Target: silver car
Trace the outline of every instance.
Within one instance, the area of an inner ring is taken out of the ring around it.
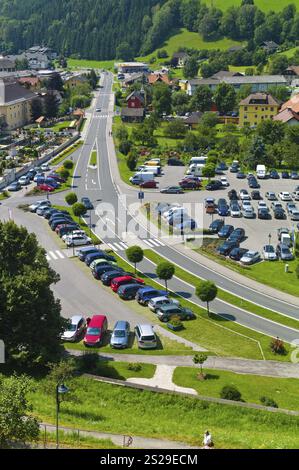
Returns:
[[[130,324],[126,321],[117,321],[114,327],[111,337],[110,342],[110,346],[113,348],[127,348],[129,344],[130,328]]]
[[[81,334],[86,330],[86,320],[80,315],[75,315],[70,318],[68,326],[60,338],[64,341],[73,342],[80,338]]]
[[[154,331],[152,325],[146,324],[138,324],[135,328],[135,333],[139,349],[155,349],[157,346],[157,339]]]
[[[151,299],[148,303],[148,307],[154,312],[162,305],[179,305],[179,301],[175,300],[176,299],[171,299],[165,296],[159,296],[161,297],[156,297]]]

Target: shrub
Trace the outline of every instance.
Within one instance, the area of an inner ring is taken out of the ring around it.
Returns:
[[[84,372],[89,372],[95,370],[98,364],[99,358],[97,354],[98,353],[88,352],[85,351],[83,355],[80,358],[79,365],[80,363],[80,369]]]
[[[238,389],[234,386],[224,386],[221,391],[220,393],[220,397],[223,399],[231,400],[236,401],[241,401],[241,394]]]
[[[68,169],[62,168],[58,170],[59,175],[64,179],[66,180],[70,177],[70,173]]]
[[[81,202],[76,202],[72,207],[73,214],[78,217],[81,217],[86,214],[87,210],[83,203],[79,203]]]
[[[278,336],[277,338],[273,338],[270,343],[270,348],[273,353],[276,354],[284,355],[286,352],[285,345],[284,347],[284,343]]]
[[[128,370],[132,371],[137,372],[141,371],[142,367],[143,366],[139,363],[129,363],[127,367]]]
[[[295,271],[296,273],[297,278],[299,279],[299,263],[296,267]]]
[[[63,167],[68,170],[71,170],[72,169],[74,165],[73,161],[69,160],[67,160],[63,163]]]
[[[260,399],[260,402],[265,406],[269,407],[278,408],[278,406],[276,402],[271,398],[264,396],[263,395]]]
[[[132,143],[128,140],[124,140],[120,142],[119,146],[119,150],[122,154],[126,155],[130,152],[132,145]]]
[[[77,202],[78,200],[77,195],[73,192],[70,193],[65,196],[65,200],[67,204],[71,206]]]

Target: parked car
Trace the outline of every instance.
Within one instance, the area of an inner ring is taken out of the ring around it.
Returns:
[[[228,256],[233,249],[239,247],[239,243],[235,241],[225,241],[224,243],[217,248],[217,252],[221,255],[226,256]]]
[[[195,318],[195,316],[192,310],[188,308],[180,307],[182,306],[170,305],[161,305],[155,312],[159,320],[163,322],[168,322],[173,316],[177,316],[182,320],[190,320]]]
[[[286,171],[282,171],[281,176],[283,179],[289,179],[290,177],[289,173]]]
[[[201,187],[201,183],[199,181],[193,180],[183,180],[179,182],[180,187],[183,189],[190,189],[195,190],[200,188]]]
[[[286,205],[287,213],[290,214],[292,213],[292,211],[297,209],[296,203],[292,201],[293,202],[288,202]]]
[[[85,346],[94,346],[99,347],[102,343],[106,333],[108,326],[107,318],[103,315],[94,315],[91,319],[87,327],[87,330],[83,342]]]
[[[241,189],[239,193],[240,198],[243,202],[245,200],[249,200],[251,199],[249,194],[247,190],[245,189]]]
[[[279,258],[284,261],[290,261],[294,259],[294,257],[290,249],[286,244],[282,243],[281,243],[277,245],[276,249],[276,253]]]
[[[99,258],[101,259],[97,259],[92,262],[89,267],[93,271],[97,266],[102,265],[110,265],[116,267],[117,267],[117,263],[115,262],[109,261],[104,258]]]
[[[130,326],[129,322],[122,320],[120,320],[115,323],[112,333],[110,341],[110,345],[112,348],[121,349],[127,348],[129,345],[130,330]]]
[[[297,208],[295,209],[293,209],[290,214],[290,219],[293,221],[299,221],[299,209]]]
[[[248,184],[249,188],[253,189],[257,189],[260,188],[260,184],[258,182],[255,178],[252,178],[248,180]]]
[[[288,235],[289,237],[289,234],[290,230],[288,228],[284,227],[283,228],[279,228],[277,231],[277,236],[279,241],[281,241],[281,239],[283,235]]]
[[[169,186],[160,190],[160,193],[171,194],[182,194],[184,192],[182,188],[179,186]]]
[[[292,180],[293,179],[294,180],[299,179],[299,176],[297,171],[292,171],[290,176]]]
[[[234,230],[234,227],[231,225],[223,225],[219,231],[218,233],[218,237],[222,239],[227,239]]]
[[[134,277],[134,274],[132,273],[124,272],[120,267],[116,268],[114,266],[114,270],[105,272],[101,275],[101,280],[103,285],[110,286],[113,279],[114,279],[121,276],[129,276]]]
[[[274,218],[277,219],[285,219],[286,217],[286,215],[284,209],[279,207],[276,207],[273,212]]]
[[[272,261],[277,260],[277,255],[276,253],[273,245],[268,245],[270,244],[263,246],[262,255],[264,260]]]
[[[228,241],[237,241],[238,243],[242,242],[245,238],[245,230],[242,228],[236,228],[230,235],[228,239]]]
[[[246,210],[244,209],[251,207],[251,201],[249,200],[243,200],[241,204],[242,210]]]
[[[78,258],[82,261],[85,261],[85,258],[90,254],[95,253],[99,253],[99,251],[97,248],[93,247],[85,247],[83,248],[79,248],[81,249],[77,250],[77,254]]]
[[[277,199],[275,192],[274,192],[269,191],[268,193],[267,191],[265,195],[266,197],[269,201],[276,201]]]
[[[41,206],[36,209],[36,214],[40,216],[43,216],[45,212],[49,209],[50,206],[44,205]]]
[[[258,219],[266,220],[271,218],[271,216],[269,210],[265,208],[259,208],[258,211]]]
[[[49,171],[50,169],[49,165],[47,164],[49,163],[45,163],[41,165],[40,169],[45,172]]]
[[[135,328],[135,333],[138,346],[141,349],[155,349],[157,346],[157,339],[152,326],[148,324],[138,324]]]
[[[175,299],[170,298],[166,296],[161,296],[159,297],[155,297],[149,300],[148,305],[149,308],[154,312],[162,306],[167,305],[174,305],[178,306],[180,302]]]
[[[49,208],[51,207],[51,203],[50,201],[46,199],[47,200],[41,200],[37,201],[29,206],[30,213],[31,212],[36,212],[37,209],[41,207],[45,207]]]
[[[279,196],[282,201],[291,201],[292,199],[292,197],[290,193],[286,191],[283,191],[279,193]]]
[[[152,298],[159,297],[168,297],[168,292],[163,290],[158,290],[152,287],[148,286],[142,288],[137,292],[136,299],[138,303],[145,306]]]
[[[145,181],[140,184],[140,187],[146,189],[156,189],[158,184],[155,180],[148,180],[150,181]]]
[[[222,184],[223,187],[229,187],[230,185],[226,177],[225,176],[221,176],[220,180]]]
[[[63,341],[73,342],[77,341],[86,330],[86,321],[83,316],[79,315],[74,315],[69,319],[67,328],[64,331],[61,337]]]
[[[81,199],[81,203],[84,205],[87,210],[93,210],[94,208],[93,204],[92,203],[88,197],[82,197]]]
[[[68,235],[66,239],[65,240],[66,245],[69,247],[77,246],[88,245],[92,243],[92,239],[88,237],[85,235]]]
[[[246,176],[243,172],[239,171],[236,175],[236,178],[239,179],[245,179],[246,177]]]
[[[221,219],[215,219],[209,226],[209,228],[210,232],[214,234],[219,232],[222,227],[223,227],[224,223],[225,222]]]
[[[117,278],[113,279],[110,286],[113,291],[116,292],[117,292],[120,286],[127,284],[140,284],[140,285],[144,284],[144,280],[138,278],[134,278],[131,276],[120,276]],[[134,298],[136,294],[137,293],[135,293]]]
[[[14,191],[18,191],[22,188],[21,184],[17,181],[16,182],[12,182],[6,189],[9,191],[13,192]]]
[[[257,190],[255,190],[251,192],[251,196],[252,200],[259,200],[261,199],[261,195],[259,191]]]
[[[229,255],[229,258],[235,261],[240,261],[241,258],[247,253],[248,249],[237,247],[235,248],[233,248]]]
[[[234,189],[230,190],[228,193],[228,197],[230,201],[234,200],[238,200],[238,195],[236,190]]]
[[[142,286],[139,283],[135,282],[130,282],[132,283],[127,283],[123,285],[122,285],[117,289],[117,293],[120,298],[124,300],[134,300],[139,290]]]
[[[101,250],[96,250],[86,255],[84,260],[86,265],[89,266],[94,260],[99,259],[104,259],[108,261],[116,261],[114,257],[110,255],[108,255],[105,251]]]
[[[246,252],[240,260],[241,263],[246,265],[250,265],[260,261],[260,256],[259,252],[250,250]]]
[[[53,192],[55,189],[52,185],[46,184],[45,183],[37,185],[37,189],[39,189],[41,191],[49,192]]]
[[[60,219],[54,219],[50,225],[52,231],[55,231],[57,227],[57,226],[61,225],[62,226],[69,222],[75,223],[73,222],[75,221],[63,218],[58,218]]]
[[[217,180],[213,180],[209,182],[206,186],[206,190],[211,190],[211,191],[215,190],[219,190],[219,189],[223,188],[221,181]]]
[[[244,209],[243,209],[242,213],[244,218],[255,218],[256,216],[256,215],[252,206],[250,206],[248,207]]]
[[[116,276],[120,276],[124,274],[125,274],[122,268],[121,268],[117,266],[113,265],[107,261],[106,260],[105,264],[100,264],[95,266],[95,267],[92,271],[93,277],[96,279],[101,279],[102,281],[102,277],[104,274],[115,273],[117,272]]]
[[[30,177],[27,175],[23,175],[25,176],[21,176],[18,181],[21,186],[26,186],[30,184]]]
[[[64,241],[69,234],[74,235],[83,235],[86,233],[82,230],[80,230],[79,226],[75,224],[68,224],[60,226],[59,225],[56,229],[56,232],[60,238]]]
[[[272,169],[274,170],[270,170],[269,175],[270,178],[273,179],[279,179],[280,177],[277,171],[278,170]]]
[[[230,213],[231,217],[241,217],[242,213],[241,212],[240,206],[239,206],[238,202],[233,201],[230,205]]]

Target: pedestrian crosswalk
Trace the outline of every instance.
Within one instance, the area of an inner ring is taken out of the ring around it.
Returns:
[[[61,260],[67,258],[67,256],[60,251],[58,250],[52,250],[54,251],[49,251],[46,253],[46,257],[47,261],[56,261]]]
[[[94,118],[99,119],[106,119],[112,115],[106,114],[102,114],[100,115],[94,115]]]
[[[123,251],[127,249],[128,245],[125,243],[121,241],[117,241],[117,242],[110,243],[110,242],[105,244],[112,250],[116,252],[119,251]],[[162,247],[166,245],[163,242],[158,239],[142,239],[141,241],[146,245],[151,248]]]
[[[125,243],[120,241],[119,242],[115,243],[117,242],[111,243],[107,243],[110,249],[116,252],[117,251],[122,251],[127,249],[128,247],[129,246]]]
[[[152,248],[164,246],[166,245],[161,241],[158,239],[143,239],[142,241],[147,245]]]

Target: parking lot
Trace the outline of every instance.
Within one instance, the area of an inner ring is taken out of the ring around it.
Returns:
[[[287,191],[292,193],[299,184],[299,180],[285,179],[279,179],[259,179],[260,188],[258,189],[263,199],[269,208],[271,217],[267,220],[263,220],[256,217],[253,219],[247,219],[243,217],[238,218],[229,216],[225,217],[225,224],[232,224],[235,228],[239,227],[245,229],[246,239],[241,246],[252,250],[261,251],[262,247],[269,242],[269,235],[271,235],[271,242],[275,247],[278,242],[277,230],[283,226],[291,230],[297,226],[298,222],[292,221],[286,211],[286,218],[282,220],[278,220],[273,217],[273,211],[270,209],[272,201],[268,201],[265,196],[266,192],[275,192],[277,199],[282,205],[285,210],[287,203],[279,200],[278,194],[283,191]],[[178,185],[178,183],[184,176],[186,171],[186,167],[179,167],[165,166],[163,169],[164,175],[155,179],[159,182],[159,189],[147,192],[144,202],[156,201],[182,204],[191,202],[204,204],[205,198],[210,197],[215,198],[216,204],[219,198],[225,198],[229,204],[228,192],[232,189],[236,190],[238,194],[241,189],[246,189],[250,195],[252,190],[248,185],[247,179],[238,179],[234,173],[228,171],[223,172],[229,183],[229,187],[214,191],[200,190],[202,191],[188,191],[183,194],[160,194],[159,190],[172,185]],[[208,228],[211,222],[219,217],[217,213],[212,215],[206,214],[203,206],[203,224],[204,228]],[[257,214],[258,200],[251,200],[251,204],[254,209],[255,214]],[[201,216],[194,216],[200,227]],[[299,202],[294,201],[298,207],[299,207]],[[215,179],[220,179],[220,176],[216,176]]]

